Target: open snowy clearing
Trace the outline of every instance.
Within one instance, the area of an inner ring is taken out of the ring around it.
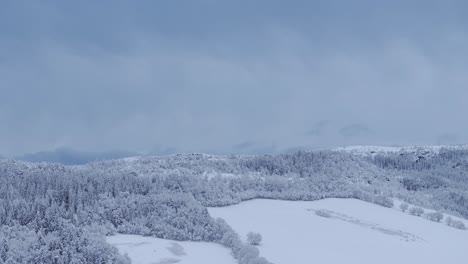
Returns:
[[[134,264],[171,264],[175,263],[182,264],[236,264],[236,260],[232,257],[229,249],[212,243],[200,242],[184,242],[168,240],[151,237],[147,237],[135,235],[125,235],[120,234],[107,237],[107,241],[118,249],[120,253],[128,255]]]
[[[244,238],[249,231],[259,232],[263,237],[263,241],[259,247],[261,255],[277,264],[332,263],[364,264],[427,263],[463,263],[468,257],[468,231],[455,229],[447,226],[443,223],[433,222],[421,217],[413,216],[395,209],[387,208],[354,199],[327,199],[313,202],[266,200],[252,200],[234,206],[208,209],[213,217],[220,217],[224,219]],[[316,211],[325,212],[325,217],[316,215]]]

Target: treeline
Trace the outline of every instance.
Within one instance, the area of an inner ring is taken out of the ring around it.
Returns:
[[[11,261],[19,263],[129,263],[128,259],[118,254],[116,250],[105,243],[103,236],[117,232],[153,236],[170,239],[215,242],[230,247],[240,263],[267,263],[254,247],[245,245],[225,222],[212,219],[205,206],[223,206],[238,203],[244,200],[259,198],[294,200],[314,200],[331,197],[356,198],[386,206],[392,206],[387,196],[394,196],[409,202],[443,211],[452,212],[468,217],[467,153],[443,151],[432,157],[434,164],[421,166],[418,156],[394,154],[370,158],[332,151],[318,151],[276,155],[219,157],[201,154],[193,154],[99,162],[82,166],[66,166],[55,164],[35,164],[12,161],[0,161],[0,263]]]
[[[468,150],[464,149],[460,149],[442,148],[436,153],[422,149],[413,153],[388,153],[384,155],[377,155],[369,161],[383,169],[383,173],[396,175],[400,183],[400,188],[393,191],[406,200],[421,203],[425,206],[457,214],[468,219]]]

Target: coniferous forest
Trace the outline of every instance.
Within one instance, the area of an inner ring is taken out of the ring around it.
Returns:
[[[318,151],[273,155],[237,156],[217,156],[202,154],[184,154],[156,157],[146,157],[104,161],[76,166],[70,166],[48,163],[31,163],[12,160],[0,160],[0,263],[130,263],[128,258],[106,243],[104,237],[113,233],[136,234],[176,240],[205,241],[218,243],[230,248],[239,263],[269,263],[265,259],[258,257],[258,251],[255,247],[245,244],[224,220],[211,218],[206,207],[227,206],[251,199],[314,200],[332,197],[339,198],[355,198],[389,207],[393,205],[392,198],[468,218],[468,150],[447,148],[434,153],[423,149],[410,152],[358,155],[342,151]]]

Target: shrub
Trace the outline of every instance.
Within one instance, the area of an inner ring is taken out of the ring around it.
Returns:
[[[247,240],[250,245],[259,245],[261,242],[262,238],[261,234],[257,233],[249,232],[247,235]]]
[[[254,259],[249,262],[249,264],[270,264],[272,263],[268,261],[264,258],[262,257],[258,257]]]
[[[420,216],[423,214],[424,214],[424,210],[420,207],[413,207],[409,209],[409,212],[411,215]]]
[[[393,200],[391,198],[384,196],[379,196],[375,197],[373,202],[376,204],[386,207],[391,208],[394,206]]]
[[[443,218],[443,214],[439,212],[431,212],[426,214],[427,219],[428,219],[435,222],[440,222]]]
[[[463,229],[462,230],[466,229],[465,225],[462,221],[458,220],[454,220],[450,217],[449,216],[446,220],[446,224],[449,226],[459,229]]]
[[[240,264],[248,264],[253,260],[257,259],[259,256],[259,251],[256,247],[249,245],[242,245],[237,253],[237,255],[236,256],[239,261]]]
[[[409,206],[407,206],[409,205],[405,203],[401,203],[399,207],[401,210],[402,211],[404,212],[407,211]]]

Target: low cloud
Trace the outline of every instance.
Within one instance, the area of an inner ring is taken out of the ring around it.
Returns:
[[[321,120],[313,125],[311,129],[307,132],[307,135],[314,136],[321,136],[326,128],[327,126],[330,122],[329,120]]]
[[[372,133],[372,131],[367,125],[363,124],[351,124],[344,127],[343,127],[338,131],[340,135],[345,136],[343,137],[350,138],[367,136]]]
[[[434,22],[425,17],[414,18],[407,13],[367,17],[354,5],[343,7],[368,22],[363,25],[344,18],[330,6],[325,6],[326,16],[313,16],[291,6],[285,9],[271,5],[271,9],[248,12],[241,22],[235,10],[244,10],[239,6],[214,4],[196,8],[214,11],[202,19],[185,7],[167,6],[166,14],[155,5],[130,8],[121,2],[113,8],[97,5],[93,12],[103,17],[81,23],[82,18],[69,13],[71,7],[44,5],[36,8],[16,7],[0,18],[0,22],[20,16],[34,26],[11,25],[0,38],[0,153],[9,156],[66,146],[91,151],[122,149],[144,153],[201,152],[253,152],[280,151],[298,147],[314,148],[351,144],[433,144],[439,142],[464,143],[468,138],[468,124],[456,117],[468,111],[466,86],[468,65],[461,54],[468,54],[468,37],[464,21],[443,20]],[[438,24],[429,32],[423,35],[414,22],[423,19]],[[69,27],[75,27],[73,36],[66,32]],[[312,23],[312,19],[336,23]],[[292,15],[277,15],[279,9]],[[147,10],[158,10],[158,17]],[[399,17],[398,23],[394,26],[393,17]],[[377,28],[379,24],[393,27]],[[458,136],[443,138],[443,134]],[[185,17],[175,16],[185,12]]]

